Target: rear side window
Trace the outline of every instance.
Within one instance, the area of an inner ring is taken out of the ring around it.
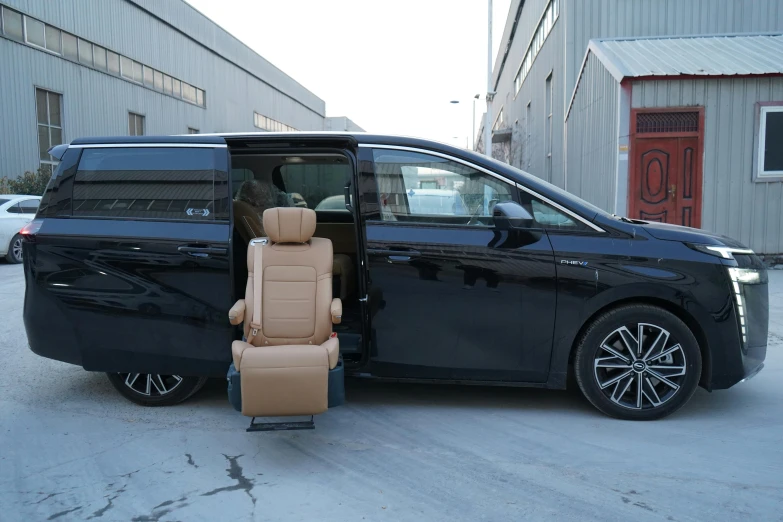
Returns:
[[[151,148],[97,148],[84,150],[73,182],[72,213],[73,217],[93,217],[195,221],[212,221],[223,218],[221,210],[215,210],[215,150],[210,148]]]
[[[37,212],[39,205],[39,200],[35,199],[27,199],[29,200],[24,200],[19,203],[20,209],[21,209],[21,213],[26,214],[34,214]]]
[[[2,205],[10,201],[9,199],[4,199],[0,198],[0,205]]]

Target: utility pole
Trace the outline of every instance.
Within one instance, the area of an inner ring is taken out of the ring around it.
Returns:
[[[493,4],[492,0],[488,0],[488,46],[487,79],[486,112],[484,126],[484,141],[485,155],[492,158],[491,127],[493,122],[492,115],[492,103],[494,95],[492,80],[492,30]]]
[[[476,149],[476,130],[475,126],[476,112],[475,113],[476,100],[480,98],[480,94],[475,94],[473,101],[473,111],[472,118],[473,116],[472,125],[471,139],[472,145],[472,150],[475,151]]]

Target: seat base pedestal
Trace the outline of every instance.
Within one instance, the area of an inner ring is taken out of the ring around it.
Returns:
[[[256,417],[253,417],[249,426],[246,431],[248,432],[263,431],[279,431],[296,430],[315,429],[313,418],[312,415],[309,421],[286,422],[288,421],[280,422],[263,422],[256,423],[255,421]]]

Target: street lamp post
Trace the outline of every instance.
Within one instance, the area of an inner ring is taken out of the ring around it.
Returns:
[[[492,0],[488,0],[488,50],[487,73],[487,93],[486,100],[487,106],[484,125],[484,141],[485,155],[492,158],[491,127],[493,121],[492,116],[492,103],[494,94],[492,83],[492,30],[493,4]]]
[[[470,143],[472,143],[472,150],[476,150],[476,137],[475,116],[476,110],[475,108],[476,104],[476,100],[480,99],[480,94],[476,94],[473,98],[472,111],[472,124],[470,138]],[[458,100],[451,100],[450,103],[453,104],[458,104],[461,102]],[[469,143],[466,138],[466,150]]]

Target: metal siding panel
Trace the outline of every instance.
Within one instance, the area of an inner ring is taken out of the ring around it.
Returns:
[[[588,58],[566,125],[566,132],[568,136],[567,157],[568,190],[588,201],[608,211],[614,211],[615,177],[617,162],[617,118],[619,85],[597,58],[591,54]]]

